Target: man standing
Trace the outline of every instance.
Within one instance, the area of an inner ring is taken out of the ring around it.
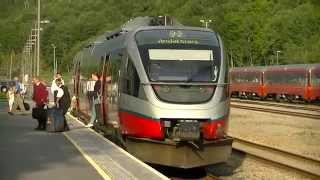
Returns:
[[[90,122],[85,126],[88,127],[92,127],[94,122],[97,120],[97,112],[96,105],[98,108],[101,100],[100,98],[101,90],[101,81],[98,74],[96,73],[92,73],[92,80],[95,81],[94,88],[93,96],[93,100],[91,114]]]
[[[58,71],[55,75],[53,82],[52,80],[51,89],[51,93],[52,93],[54,98],[54,102],[58,101],[57,100],[57,95],[59,88],[56,83],[56,80],[60,80],[58,81],[62,83],[63,86],[64,84],[64,79],[63,81],[62,76]]]
[[[36,108],[34,109],[37,109],[35,113],[33,111],[33,116],[35,115],[36,117],[35,117],[38,121],[38,127],[34,129],[39,130],[45,130],[46,126],[46,112],[45,108],[47,103],[48,103],[48,92],[45,85],[42,83],[38,77],[34,77],[33,80],[33,100],[36,104]]]
[[[66,121],[65,115],[67,112],[71,104],[71,100],[69,92],[67,87],[63,85],[63,83],[61,79],[57,79],[55,82],[58,88],[57,89],[56,99],[55,103],[57,107],[57,108],[61,109],[64,117],[64,130],[67,131],[69,130],[69,127]]]

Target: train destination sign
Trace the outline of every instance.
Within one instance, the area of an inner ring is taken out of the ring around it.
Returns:
[[[213,59],[213,54],[212,50],[197,50],[187,49],[189,50],[183,49],[150,49],[148,50],[149,54],[149,59],[152,60],[192,60],[205,61],[209,61]]]
[[[185,39],[175,39],[171,38],[169,39],[161,39],[157,42],[160,44],[199,44],[199,41],[195,40]]]
[[[135,37],[138,45],[157,44],[162,45],[198,45],[215,46],[219,46],[218,40],[216,34],[213,32],[204,31],[192,30],[165,30],[159,29],[161,30],[143,30],[137,33]]]

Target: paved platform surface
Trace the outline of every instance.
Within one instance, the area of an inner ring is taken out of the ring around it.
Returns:
[[[50,133],[32,130],[37,126],[36,120],[32,119],[30,114],[26,116],[18,115],[11,116],[6,111],[7,103],[0,100],[0,180],[40,180],[44,179],[49,180],[69,180],[73,179],[80,180],[97,180],[103,178],[98,173],[73,145],[62,133]]]
[[[91,157],[94,162],[96,162],[99,167],[112,179],[118,179],[120,180],[127,179],[152,180],[169,179],[151,167],[137,159],[105,138],[101,135],[93,131],[92,129],[86,128],[73,117],[67,114],[69,124],[71,131],[65,132],[66,136],[72,140],[75,143],[77,147],[81,148],[84,153]]]
[[[0,180],[23,180],[52,179],[56,180],[73,179],[81,180],[112,179],[120,180],[131,179],[148,180],[169,179],[144,163],[137,159],[102,136],[89,128],[85,128],[82,123],[68,114],[67,118],[71,130],[63,133],[49,133],[45,131],[35,131],[34,129],[37,125],[37,121],[31,117],[31,112],[26,115],[9,115],[7,112],[7,103],[0,100]]]

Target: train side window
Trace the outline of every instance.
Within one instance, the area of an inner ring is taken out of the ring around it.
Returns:
[[[139,96],[140,79],[137,72],[135,66],[129,56],[127,62],[125,72],[124,71],[123,74],[122,83],[121,92],[127,94],[137,97]]]

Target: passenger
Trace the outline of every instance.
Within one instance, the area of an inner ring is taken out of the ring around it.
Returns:
[[[12,110],[14,101],[15,91],[15,86],[10,86],[8,91],[7,94],[8,102],[9,106],[9,110],[8,113],[11,114],[12,114]]]
[[[57,80],[56,78],[55,84],[56,84],[58,88],[57,87],[56,102],[55,100],[56,107],[62,110],[64,118],[64,130],[67,131],[69,130],[69,127],[66,120],[65,115],[67,112],[71,104],[71,101],[70,94],[67,87],[63,85],[63,80],[59,78]]]
[[[40,81],[38,77],[34,77],[33,80],[33,96],[32,98],[36,105],[36,108],[33,109],[33,114],[32,112],[33,117],[37,119],[38,121],[38,127],[34,129],[37,130],[45,130],[46,128],[46,109],[45,111],[48,101],[48,92],[46,86]]]
[[[87,82],[86,87],[87,95],[89,103],[89,107],[92,107],[93,100],[94,90],[94,86],[96,81],[92,79],[92,76]]]
[[[63,86],[64,84],[64,79],[63,81],[61,73],[57,72],[55,75],[51,85],[51,93],[52,93],[54,98],[54,102],[56,102],[57,98],[58,89],[59,89],[56,83],[56,80],[59,79],[61,80]]]
[[[22,90],[24,90],[20,87],[22,87],[20,81],[19,83],[19,79],[16,77],[14,78],[15,82],[15,90],[14,101],[11,113],[10,112],[11,116],[13,114],[25,114],[26,112],[23,101],[23,98],[21,93],[23,93]],[[18,106],[19,108],[19,113],[18,110]]]
[[[96,81],[95,82],[93,96],[93,101],[92,106],[91,117],[90,122],[85,126],[88,127],[92,127],[94,122],[96,121],[97,117],[97,112],[96,112],[100,106],[101,100],[100,93],[101,95],[101,80],[99,79],[99,75],[97,73],[93,73],[92,76],[92,80]]]
[[[20,85],[20,89],[21,89],[20,93],[23,100],[24,100],[27,90],[26,86],[24,85],[25,84],[21,82]]]

